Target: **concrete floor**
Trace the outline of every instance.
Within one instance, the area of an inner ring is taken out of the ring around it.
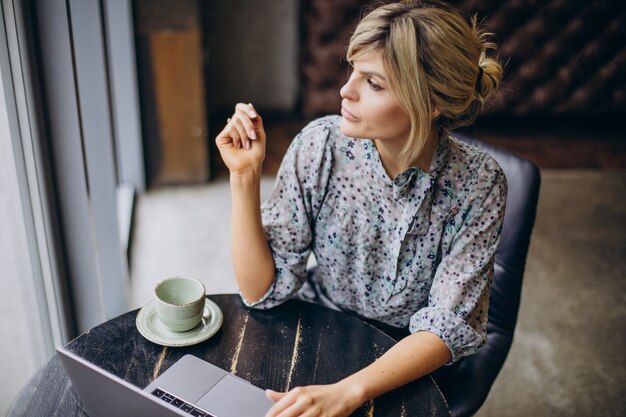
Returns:
[[[130,264],[131,270],[131,308],[138,308],[151,300],[154,284],[163,278],[174,275],[188,275],[203,280],[209,294],[233,293],[238,291],[231,265],[230,252],[230,192],[227,180],[219,180],[208,185],[166,188],[162,188],[145,194],[137,199],[132,236]],[[273,185],[273,178],[267,177],[262,182],[262,199],[266,198]]]
[[[554,171],[544,172],[536,223],[529,252],[518,325],[510,355],[479,417],[539,416],[623,416],[626,409],[626,325],[626,173],[612,175],[606,172]]]
[[[626,313],[626,174],[603,171],[544,171],[536,225],[534,230],[527,267],[518,327],[510,355],[479,417],[536,416],[622,416],[626,406],[626,336],[624,324]],[[132,305],[137,308],[149,301],[153,284],[166,276],[177,274],[192,275],[204,281],[209,293],[237,292],[230,264],[229,211],[230,198],[227,182],[222,180],[206,186],[183,187],[157,190],[141,196],[138,201],[131,254]],[[263,181],[262,193],[266,196],[272,185],[272,178]]]

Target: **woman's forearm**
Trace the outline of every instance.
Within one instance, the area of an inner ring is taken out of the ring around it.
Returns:
[[[443,365],[450,360],[450,351],[440,337],[430,332],[422,331],[406,337],[398,343],[372,364],[358,372],[337,383],[346,387],[346,392],[355,397],[355,403],[360,404],[429,374]]]
[[[230,179],[232,202],[232,226],[232,258],[234,270],[240,290],[246,301],[251,302],[257,301],[267,292],[273,281],[275,268],[273,258],[266,239],[261,221],[260,200],[260,169],[257,171],[244,174],[231,174]]]
[[[266,416],[270,417],[300,415],[309,415],[348,416],[363,403],[417,379],[435,370],[448,361],[450,357],[450,352],[443,341],[435,334],[423,331],[407,337],[399,342],[374,363],[352,375],[334,384],[326,385],[313,385],[302,387],[297,387],[288,392],[281,393],[268,390],[267,396],[276,403],[268,412]]]

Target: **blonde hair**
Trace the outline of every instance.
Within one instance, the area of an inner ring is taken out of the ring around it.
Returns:
[[[391,89],[402,107],[410,115],[411,125],[409,139],[400,156],[410,163],[417,160],[430,134],[434,111],[438,111],[438,116],[434,119],[438,130],[443,133],[472,123],[488,98],[498,87],[502,74],[502,67],[493,53],[497,45],[489,41],[491,34],[480,29],[475,16],[470,19],[464,18],[459,11],[444,3],[434,0],[412,0],[380,6],[369,13],[361,20],[351,38],[346,56],[350,63],[375,50],[381,50]]]

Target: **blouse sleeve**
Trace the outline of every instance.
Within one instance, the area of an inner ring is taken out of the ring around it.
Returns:
[[[272,193],[261,209],[265,234],[273,256],[275,267],[274,281],[264,296],[257,301],[250,303],[242,297],[244,304],[251,308],[266,309],[279,305],[293,296],[302,286],[306,277],[306,266],[311,249],[313,237],[313,222],[321,206],[324,197],[332,160],[328,138],[332,126],[326,117],[312,122],[303,129],[292,142],[280,166]]]
[[[494,258],[499,239],[503,221],[507,189],[506,178],[500,167],[490,157],[486,157],[487,162],[480,171],[472,193],[465,206],[466,214],[461,227],[453,240],[448,254],[445,254],[436,270],[428,301],[428,306],[418,311],[410,320],[410,329],[412,333],[425,330],[436,334],[445,342],[451,353],[451,363],[478,351],[486,343],[488,310],[490,287],[493,275]]]

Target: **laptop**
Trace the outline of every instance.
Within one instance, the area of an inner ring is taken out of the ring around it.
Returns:
[[[91,417],[138,417],[142,416],[161,417],[186,416],[203,417],[263,417],[274,403],[266,397],[265,391],[238,377],[220,368],[192,355],[185,355],[143,390],[106,371],[90,362],[63,348],[57,348],[57,354],[85,408]]]

